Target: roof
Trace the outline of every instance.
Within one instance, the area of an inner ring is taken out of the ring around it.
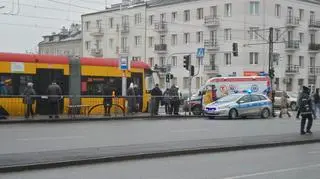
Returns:
[[[10,53],[6,53],[0,52],[0,61],[7,62],[16,62],[33,63],[37,63],[58,64],[69,64],[69,58],[66,56],[41,55],[37,54],[30,54]],[[96,66],[105,66],[118,67],[119,63],[118,59],[114,58],[97,58],[81,57],[80,60],[81,65]],[[131,68],[135,68],[150,69],[149,65],[143,62],[139,61],[135,61],[131,62]]]

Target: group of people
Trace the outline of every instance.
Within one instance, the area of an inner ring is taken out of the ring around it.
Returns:
[[[47,92],[49,107],[49,117],[51,118],[56,117],[54,118],[59,118],[59,104],[61,99],[62,91],[60,86],[54,81],[48,86]],[[27,86],[24,90],[23,94],[24,98],[23,97],[23,102],[26,106],[25,117],[27,120],[30,116],[33,118],[35,113],[34,112],[32,106],[35,102],[35,97],[36,93],[33,87],[33,83],[28,81]]]
[[[168,88],[162,93],[161,89],[160,89],[158,84],[156,84],[154,88],[151,91],[151,104],[150,109],[151,107],[151,113],[154,115],[158,115],[159,107],[160,104],[165,106],[165,113],[168,114],[173,115],[171,114],[178,115],[179,115],[180,98],[179,89],[176,85],[172,85],[171,88]]]

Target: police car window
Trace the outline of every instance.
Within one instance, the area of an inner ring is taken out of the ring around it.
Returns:
[[[244,103],[252,102],[251,101],[251,97],[248,95],[244,96],[238,101],[240,101]]]
[[[267,100],[267,98],[265,96],[259,95],[260,100]]]
[[[260,101],[260,99],[258,95],[251,95],[251,99],[253,102],[256,101]]]

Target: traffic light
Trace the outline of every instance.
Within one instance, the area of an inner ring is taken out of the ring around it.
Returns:
[[[195,76],[194,75],[195,68],[192,64],[190,70],[191,76]]]
[[[173,74],[170,74],[170,79],[173,79],[174,78]]]
[[[274,78],[275,74],[274,75],[275,71],[272,67],[269,71],[269,76],[272,80]]]
[[[187,55],[183,57],[184,59],[183,64],[184,62],[184,68],[187,70],[189,70],[190,60],[190,55]]]
[[[232,47],[233,55],[234,56],[238,56],[238,43],[233,43]]]
[[[170,74],[166,74],[166,82],[169,83],[170,81]]]

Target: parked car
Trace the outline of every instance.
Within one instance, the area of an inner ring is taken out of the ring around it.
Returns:
[[[204,110],[204,114],[210,118],[219,117],[228,117],[231,119],[235,119],[239,117],[255,116],[259,116],[262,118],[266,118],[270,117],[272,109],[272,103],[270,99],[268,97],[261,94],[248,94],[244,93],[246,94],[234,94],[223,97],[214,102],[209,104],[205,106]]]
[[[286,96],[288,99],[288,107],[292,110],[297,110],[297,103],[298,93],[292,92],[286,92]],[[281,104],[281,98],[283,91],[276,91],[275,96],[275,101],[274,105],[276,108],[280,108]]]

